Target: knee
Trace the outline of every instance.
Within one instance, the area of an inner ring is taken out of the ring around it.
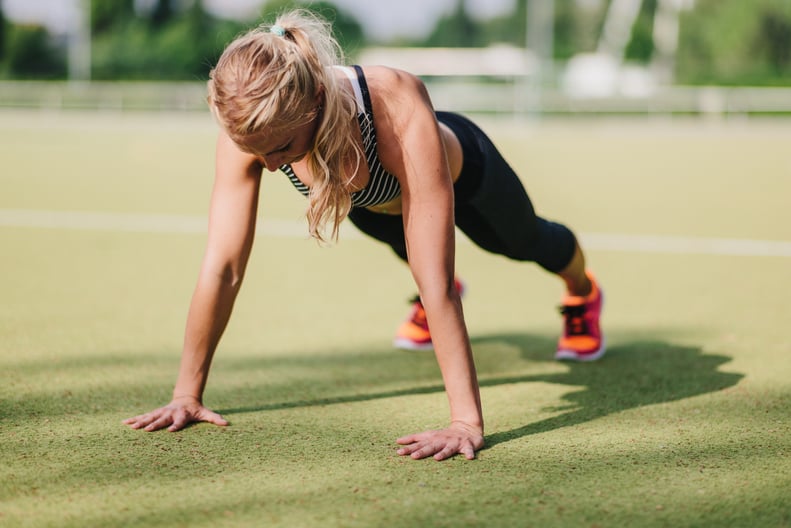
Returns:
[[[511,259],[535,262],[543,268],[553,273],[557,273],[566,267],[573,257],[576,245],[576,239],[572,231],[563,225],[537,217],[535,228],[531,237],[521,246],[505,254]]]

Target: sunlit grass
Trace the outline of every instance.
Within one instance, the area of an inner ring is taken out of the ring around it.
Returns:
[[[487,425],[487,446],[475,460],[413,461],[395,456],[395,437],[447,422],[447,405],[432,355],[391,350],[389,341],[413,291],[408,272],[384,247],[356,237],[324,249],[305,239],[259,236],[235,313],[216,358],[205,401],[232,422],[226,429],[200,424],[179,433],[144,433],[126,428],[120,420],[167,402],[176,374],[185,315],[203,248],[204,235],[0,227],[0,454],[0,525],[5,526],[764,526],[791,526],[791,425],[791,349],[786,302],[791,269],[785,257],[733,257],[593,251],[588,256],[606,291],[605,327],[612,347],[602,361],[590,365],[560,364],[551,359],[559,324],[555,309],[561,286],[537,268],[490,256],[468,244],[459,244],[458,268],[471,287],[464,303],[480,377]],[[626,124],[588,142],[594,124],[550,124],[523,132],[488,124],[520,168],[539,208],[583,231],[791,239],[791,213],[777,205],[791,193],[791,153],[782,149],[777,124],[713,128],[687,124]],[[212,125],[198,118],[61,116],[49,127],[46,115],[0,121],[0,152],[6,168],[0,175],[0,208],[204,214],[211,176]],[[266,217],[298,220],[303,202],[281,177],[267,177],[261,213]],[[57,150],[57,164],[32,155],[42,143]]]

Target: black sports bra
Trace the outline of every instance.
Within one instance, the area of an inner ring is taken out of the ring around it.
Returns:
[[[365,155],[371,179],[366,187],[352,194],[352,207],[367,207],[387,203],[401,195],[401,189],[398,180],[384,169],[377,154],[377,142],[373,118],[373,113],[369,90],[361,66],[354,65],[354,72],[347,68],[342,68],[349,78],[355,93],[358,110],[358,120],[362,137]],[[280,168],[287,176],[296,189],[303,195],[308,196],[310,188],[301,182],[294,172],[290,164],[284,164]]]

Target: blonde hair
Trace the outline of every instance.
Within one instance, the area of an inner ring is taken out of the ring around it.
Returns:
[[[340,224],[352,208],[349,184],[356,173],[363,155],[353,138],[352,129],[356,115],[355,97],[340,88],[331,67],[343,64],[343,53],[337,41],[333,38],[330,23],[307,10],[293,10],[280,15],[272,26],[262,25],[241,36],[228,45],[211,73],[208,83],[208,101],[213,113],[232,139],[236,140],[262,132],[271,133],[298,127],[309,122],[317,115],[315,106],[316,96],[323,90],[324,102],[312,150],[306,158],[312,179],[306,215],[311,236],[324,242],[323,232],[327,223],[332,222],[331,238],[336,241]]]

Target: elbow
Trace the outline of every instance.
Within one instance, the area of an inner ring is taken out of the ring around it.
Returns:
[[[456,280],[452,275],[445,281],[430,282],[427,286],[422,288],[419,286],[420,295],[424,303],[428,302],[430,305],[433,301],[438,302],[447,301],[456,302],[460,301],[461,293],[463,287],[460,281]]]
[[[229,264],[214,266],[205,266],[202,274],[205,279],[218,284],[222,287],[238,291],[241,286],[244,276],[244,271],[237,267]]]
[[[231,266],[223,267],[217,275],[221,283],[237,291],[241,286],[244,276],[244,272]]]

